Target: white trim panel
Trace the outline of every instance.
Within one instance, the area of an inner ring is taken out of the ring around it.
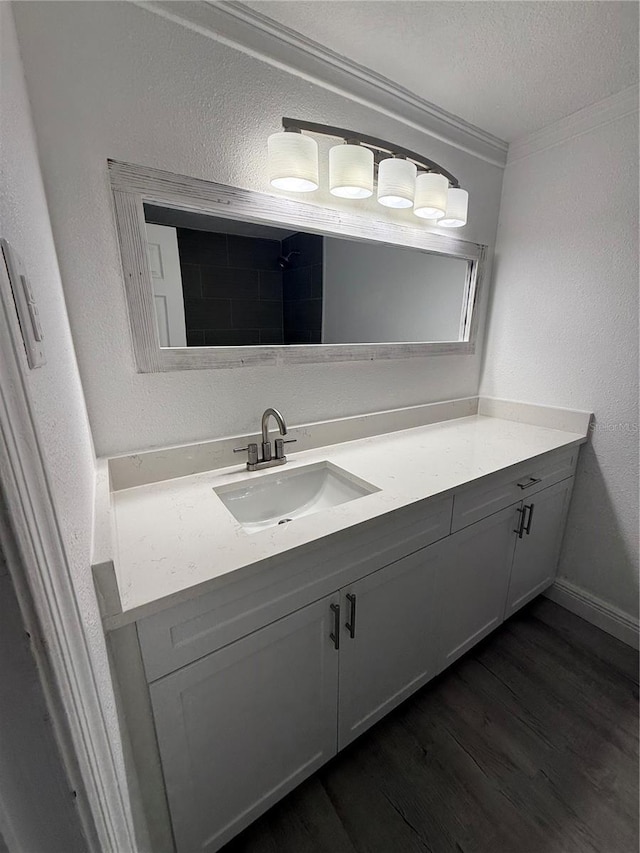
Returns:
[[[563,578],[558,578],[553,585],[543,595],[568,610],[633,648],[639,649],[639,620],[614,606]]]

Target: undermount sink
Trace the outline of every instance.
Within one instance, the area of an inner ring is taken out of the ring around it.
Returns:
[[[304,467],[281,472],[251,481],[226,485],[213,489],[223,503],[247,533],[253,533],[303,517],[356,499],[380,490],[326,460]]]

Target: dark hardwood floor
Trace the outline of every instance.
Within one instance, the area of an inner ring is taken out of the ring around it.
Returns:
[[[471,853],[638,853],[638,653],[548,600],[540,598],[374,727],[224,848],[224,853]]]

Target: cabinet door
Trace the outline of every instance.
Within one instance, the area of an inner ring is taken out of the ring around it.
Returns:
[[[523,500],[524,516],[523,520],[525,532],[522,538],[517,539],[505,616],[509,616],[553,583],[556,575],[557,565],[573,482],[573,477],[545,489],[532,496],[530,500]]]
[[[492,515],[463,529],[446,540],[446,555],[438,574],[439,640],[439,669],[444,669],[502,622],[516,538],[515,530],[519,519],[517,504]]]
[[[337,595],[318,601],[149,685],[177,853],[213,852],[336,753],[338,665],[338,654],[330,637],[334,629],[334,616],[330,605],[338,603]]]
[[[341,593],[340,681],[339,696],[339,748],[343,748],[435,674],[435,623],[436,606],[434,597],[436,568],[442,552],[442,543],[437,543],[404,558],[343,589]]]

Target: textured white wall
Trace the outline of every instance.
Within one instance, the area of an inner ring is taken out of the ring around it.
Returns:
[[[496,252],[494,289],[481,387],[482,394],[594,411],[596,420],[591,443],[582,450],[559,574],[632,615],[638,612],[638,121],[637,112],[507,166],[505,177]]]
[[[42,322],[47,365],[28,373],[27,382],[49,482],[95,669],[96,680],[104,702],[110,740],[118,753],[119,736],[104,640],[90,569],[95,461],[88,421],[68,320],[37,153],[36,143],[10,3],[0,3],[1,62],[0,121],[3,131],[0,152],[0,217],[2,234],[22,257],[31,280]]]
[[[467,261],[382,245],[373,245],[355,241],[324,238],[323,341],[327,343],[394,341],[458,341],[467,269]]]
[[[97,452],[103,454],[206,439],[255,429],[260,412],[268,405],[280,406],[291,423],[341,416],[474,394],[479,381],[480,355],[370,363],[138,375],[134,367],[106,167],[107,157],[137,163],[267,192],[265,152],[267,134],[278,129],[281,116],[288,115],[348,127],[390,139],[443,162],[471,192],[470,222],[460,237],[493,245],[497,222],[502,170],[346,99],[158,17],[136,6],[114,2],[78,3],[38,2],[17,4],[16,17],[68,308]]]

